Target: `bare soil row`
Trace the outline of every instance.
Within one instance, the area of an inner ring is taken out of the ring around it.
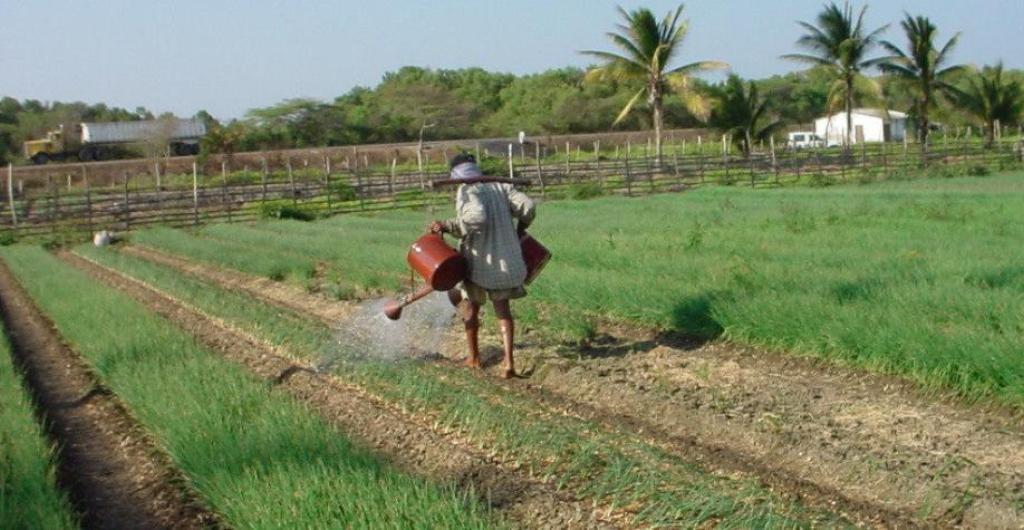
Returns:
[[[205,528],[221,526],[219,518],[204,508],[197,495],[172,465],[169,458],[138,424],[118,398],[100,383],[84,360],[62,340],[54,325],[38,309],[4,264],[0,262],[0,311],[16,362],[24,372],[27,383],[47,432],[58,448],[58,485],[66,490],[85,528]]]
[[[609,427],[635,433],[655,445],[673,450],[689,459],[722,472],[751,475],[810,504],[829,507],[860,521],[888,526],[946,526],[1018,528],[1024,525],[1024,431],[1020,418],[1004,411],[964,405],[940,396],[928,396],[907,381],[724,342],[690,345],[667,343],[650,334],[618,326],[585,347],[551,343],[540,332],[528,333],[519,341],[519,357],[527,378],[511,382],[494,381],[513,391],[527,393],[551,409],[596,421]],[[122,250],[229,288],[241,290],[263,301],[334,324],[352,309],[350,304],[333,302],[293,287],[134,246]],[[492,332],[484,332],[484,357],[494,366],[500,356],[500,339]],[[453,330],[441,354],[454,361],[463,357],[461,336]]]

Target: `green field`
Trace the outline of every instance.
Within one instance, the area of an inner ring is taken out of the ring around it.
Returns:
[[[1015,407],[1024,405],[1024,279],[1024,223],[1024,174],[900,181],[815,189],[751,190],[721,187],[633,199],[610,198],[542,204],[533,231],[556,256],[517,311],[528,325],[571,340],[590,339],[604,320],[619,321],[685,337],[725,338],[905,376],[938,391],[952,391],[971,401],[992,398]],[[272,221],[242,225],[211,225],[195,233],[156,228],[135,234],[135,242],[268,277],[298,282],[345,297],[402,288],[408,276],[403,257],[407,247],[432,217],[444,217],[450,212],[390,212],[373,216],[348,215],[312,223]]]
[[[358,528],[487,528],[495,524],[479,505],[449,487],[399,473],[368,452],[357,447],[300,404],[277,393],[239,367],[212,356],[175,325],[152,314],[121,293],[113,292],[39,248],[22,247],[5,249],[1,255],[43,310],[52,318],[62,335],[89,361],[103,382],[121,397],[141,423],[156,438],[209,506],[229,524],[238,528],[333,527]]]
[[[76,519],[64,493],[55,488],[54,456],[53,451],[33,417],[31,404],[12,363],[10,347],[5,336],[0,335],[0,528],[68,529],[77,527]]]

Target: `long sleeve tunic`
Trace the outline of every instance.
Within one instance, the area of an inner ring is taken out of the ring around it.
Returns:
[[[468,261],[469,279],[472,283],[489,290],[518,288],[522,286],[527,274],[514,222],[518,221],[524,227],[531,223],[535,214],[535,203],[525,194],[506,183],[461,184],[456,192],[456,217],[443,222],[445,230],[461,238],[460,252]]]

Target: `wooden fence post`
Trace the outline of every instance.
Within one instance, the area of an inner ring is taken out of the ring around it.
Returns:
[[[544,179],[543,174],[543,170],[540,153],[540,147],[539,143],[535,143],[535,153],[536,167],[539,181],[541,189],[541,196],[544,197],[546,192]]]
[[[513,159],[513,144],[509,142],[508,147],[508,168],[509,178],[514,178]]]
[[[631,187],[632,181],[632,177],[630,169],[631,148],[631,144],[629,140],[627,140],[626,156],[624,161],[625,177],[625,181],[627,189],[627,196],[632,197],[632,191]]]
[[[9,163],[7,168],[8,172],[7,187],[8,202],[10,210],[13,229],[16,231],[18,226],[18,222],[14,199],[14,192],[13,179],[14,175],[13,170],[13,164]]]
[[[325,176],[324,183],[325,181],[326,201],[327,210],[328,216],[332,211],[331,175],[331,169],[330,156],[326,154],[324,156]]]
[[[47,210],[47,221],[51,228],[51,232],[55,232],[55,213],[53,195],[54,188],[52,176],[48,174],[46,178],[46,191],[48,195],[49,202]]]
[[[160,169],[159,160],[155,160],[154,163],[155,187],[157,192],[161,191],[162,187],[161,182],[161,173]]]
[[[749,168],[751,183],[751,187],[754,188],[755,186],[755,157],[753,152],[751,146],[748,145],[748,156]]]
[[[192,165],[193,183],[193,226],[197,226],[199,222],[198,199],[198,182],[197,165],[194,161]]]
[[[394,196],[394,184],[396,176],[397,166],[397,156],[392,158],[390,175],[388,183],[388,191],[389,195]]]
[[[267,184],[269,169],[267,160],[265,156],[262,156],[261,159],[262,164],[261,185],[261,203],[265,203],[267,198],[267,190],[268,182]]]
[[[475,145],[475,157],[478,162],[480,162],[480,142],[476,142]]]
[[[228,197],[227,174],[227,164],[225,160],[222,160],[222,192],[221,197],[222,206],[226,208],[227,213],[228,223],[232,222],[231,206]]]
[[[730,180],[730,170],[728,154],[728,146],[727,135],[723,133],[722,138],[722,155],[723,163],[725,170],[725,178],[727,182]]]
[[[565,175],[564,179],[568,179],[571,174],[570,158],[571,154],[570,148],[570,144],[567,140],[566,144],[565,155]]]
[[[426,189],[426,185],[424,173],[423,159],[423,155],[422,146],[417,147],[417,165],[420,184],[421,189]],[[511,162],[510,164],[510,174],[511,172]]]
[[[286,159],[286,164],[287,174],[289,179],[291,198],[292,198],[293,206],[297,205],[297,201],[296,188],[294,178],[293,169],[290,154]]]
[[[355,169],[350,166],[349,169],[353,176],[355,177],[356,183],[355,189],[359,205],[360,210],[364,210],[364,202],[362,180],[359,171]]]
[[[881,147],[882,160],[883,168],[883,173],[887,178],[889,177],[888,164],[888,142],[883,141]]]
[[[90,233],[94,233],[93,213],[91,197],[91,190],[89,180],[83,169],[83,182],[85,193],[87,217],[88,228]]]
[[[775,147],[774,136],[769,136],[769,147],[770,151],[772,171],[777,185],[779,181],[779,170],[777,162],[776,152]]]
[[[702,141],[702,137],[698,135],[697,141],[698,143],[698,150],[699,168],[700,178],[701,184],[705,182],[704,156],[704,150]]]
[[[676,178],[676,180],[682,182],[680,169],[679,166],[679,153],[680,149],[673,149],[673,161],[674,175]],[[685,158],[685,138],[681,140],[681,149],[684,154],[684,160]]]
[[[130,231],[130,221],[131,213],[129,193],[129,180],[128,173],[124,171],[123,178],[124,213],[124,219],[125,231]]]
[[[908,139],[905,133],[903,139],[903,166],[905,171],[909,164],[908,160],[909,150]]]

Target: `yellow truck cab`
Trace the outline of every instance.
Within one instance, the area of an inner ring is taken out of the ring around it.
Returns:
[[[25,158],[31,160],[37,164],[46,164],[50,159],[63,154],[64,150],[64,144],[63,125],[60,129],[47,132],[46,139],[33,140],[25,141],[23,145]]]

